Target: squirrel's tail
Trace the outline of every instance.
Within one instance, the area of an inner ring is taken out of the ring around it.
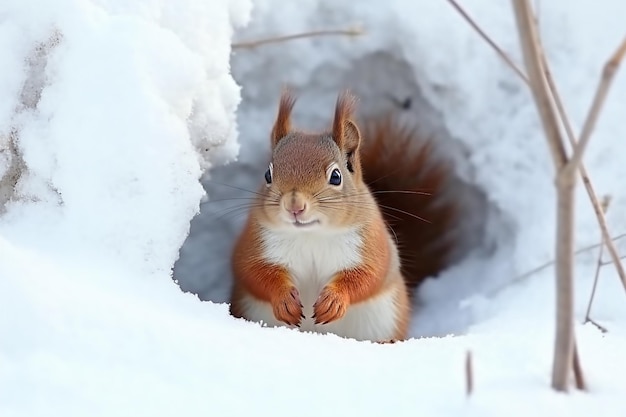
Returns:
[[[437,146],[433,138],[421,137],[416,130],[401,123],[392,117],[366,120],[360,124],[364,140],[361,151],[361,164],[363,168],[364,179],[379,204],[385,220],[395,236],[398,245],[402,266],[402,272],[409,287],[414,289],[426,278],[435,276],[448,265],[454,252],[458,238],[455,232],[460,213],[460,207],[454,198],[450,198],[449,188],[454,176],[453,169],[449,161],[437,154]]]

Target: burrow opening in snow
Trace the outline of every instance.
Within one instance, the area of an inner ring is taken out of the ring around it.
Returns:
[[[392,113],[400,121],[418,129],[425,135],[435,135],[442,157],[453,158],[456,174],[448,194],[462,201],[463,220],[454,258],[438,276],[429,279],[420,286],[415,298],[416,305],[411,336],[437,336],[462,333],[477,319],[464,301],[486,294],[502,284],[513,237],[511,221],[489,201],[488,194],[473,183],[474,170],[469,161],[471,151],[459,140],[451,136],[446,127],[445,116],[436,111],[424,97],[414,71],[408,63],[392,51],[377,51],[356,59],[347,67],[339,68],[331,63],[322,63],[307,80],[286,80],[272,74],[272,68],[256,69],[243,59],[233,58],[233,75],[242,88],[242,101],[237,114],[241,147],[238,160],[227,165],[212,168],[202,181],[208,195],[199,213],[192,221],[189,235],[182,247],[174,269],[174,278],[183,291],[197,294],[200,299],[223,303],[228,301],[232,280],[230,269],[230,251],[247,215],[242,198],[250,198],[259,185],[269,159],[269,133],[274,119],[281,86],[290,84],[297,93],[298,101],[293,114],[295,125],[306,129],[319,129],[328,127],[337,93],[347,87],[359,97],[358,118]]]

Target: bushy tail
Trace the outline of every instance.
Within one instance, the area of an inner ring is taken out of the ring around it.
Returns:
[[[402,272],[410,288],[415,288],[425,279],[436,275],[449,264],[457,243],[458,237],[455,231],[460,214],[460,206],[448,190],[455,176],[450,162],[437,153],[437,145],[433,138],[421,137],[416,130],[404,125],[391,116],[378,119],[365,121],[360,124],[364,140],[361,151],[361,159],[365,181],[374,195],[383,213],[385,220],[396,238],[402,263]]]

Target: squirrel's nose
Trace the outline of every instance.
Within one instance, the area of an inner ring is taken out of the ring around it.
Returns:
[[[297,216],[303,213],[306,209],[306,204],[305,200],[301,198],[298,198],[294,197],[284,202],[284,206],[287,212],[292,215]]]
[[[291,216],[295,216],[296,217],[303,214],[307,209],[307,200],[299,192],[293,192],[286,196],[282,200],[282,206],[285,211]]]
[[[303,203],[299,205],[293,205],[289,210],[289,212],[295,216],[297,216],[304,212],[306,208],[306,205]]]

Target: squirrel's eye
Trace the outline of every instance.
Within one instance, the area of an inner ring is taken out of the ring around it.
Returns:
[[[337,186],[341,184],[341,174],[339,170],[340,169],[335,168],[332,172],[329,180],[329,184]]]
[[[268,168],[264,175],[265,179],[267,184],[271,184],[272,181],[271,170]]]

